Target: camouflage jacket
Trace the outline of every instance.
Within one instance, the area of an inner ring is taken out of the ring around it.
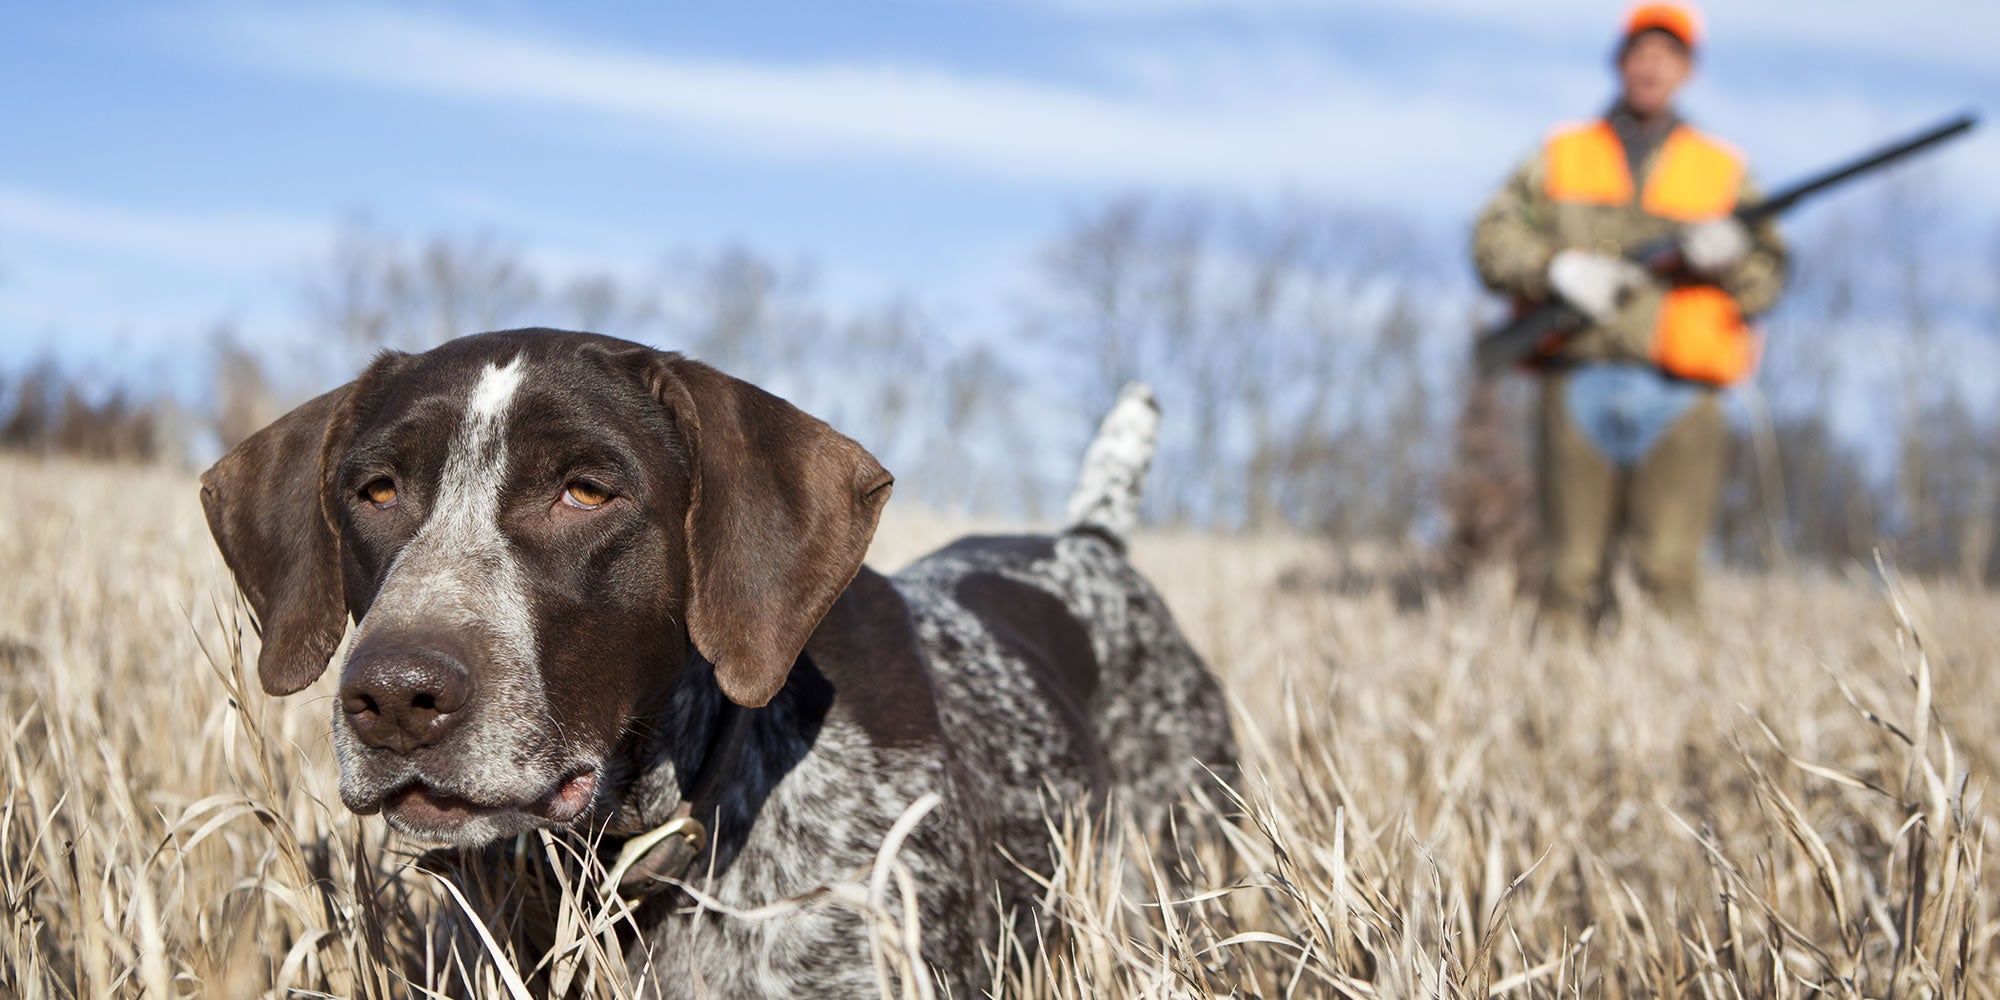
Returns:
[[[1558,251],[1570,248],[1620,253],[1671,234],[1678,223],[1646,213],[1638,204],[1598,205],[1556,202],[1545,194],[1545,153],[1540,149],[1519,166],[1479,213],[1473,232],[1473,259],[1479,275],[1490,289],[1530,303],[1548,297],[1547,272],[1549,261]],[[1568,338],[1554,357],[1561,363],[1606,360],[1650,362],[1660,301],[1669,284],[1662,278],[1632,297],[1610,322],[1581,330]],[[1773,307],[1785,285],[1789,256],[1774,226],[1767,223],[1753,230],[1753,250],[1717,283],[1735,299],[1746,318],[1753,318]],[[1641,191],[1658,156],[1658,143],[1638,161],[1632,188]],[[1762,196],[1745,172],[1737,203],[1753,203]]]

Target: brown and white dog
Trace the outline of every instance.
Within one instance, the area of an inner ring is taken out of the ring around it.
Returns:
[[[853,876],[911,802],[934,792],[942,802],[901,853],[921,884],[924,958],[956,996],[970,996],[1004,911],[1032,915],[1035,884],[1021,868],[1047,870],[1046,795],[1100,802],[1110,794],[1154,810],[1235,765],[1223,696],[1159,598],[1123,557],[1158,421],[1149,395],[1128,390],[1090,449],[1066,531],[1050,536],[966,538],[887,578],[861,565],[892,479],[863,447],[777,397],[683,357],[592,334],[525,330],[466,337],[422,354],[384,353],[353,382],[307,403],[235,448],[202,477],[202,499],[215,539],[261,625],[261,685],[279,696],[313,684],[339,649],[348,618],[356,624],[341,660],[333,729],[344,803],[428,844],[474,846],[542,827],[631,842],[620,863],[623,888],[662,886],[694,870],[705,893],[729,905],[751,908]],[[701,987],[711,995],[874,995],[876,979],[862,922],[829,906],[753,923],[660,901],[638,904],[645,930],[626,956],[634,972],[667,996]]]

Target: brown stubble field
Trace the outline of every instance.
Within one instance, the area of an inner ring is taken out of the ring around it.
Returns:
[[[1003,941],[993,992],[1022,997],[1120,996],[2000,996],[2000,920],[1982,862],[1990,825],[1983,804],[2000,752],[2000,599],[1915,580],[1887,585],[1872,566],[1828,579],[1720,577],[1709,587],[1707,626],[1687,632],[1634,610],[1618,635],[1593,647],[1533,643],[1510,580],[1496,574],[1410,609],[1381,581],[1306,538],[1142,536],[1134,550],[1236,699],[1247,773],[1241,789],[1194,792],[1230,821],[1195,837],[1204,866],[1191,889],[1162,879],[1121,817],[1051,817],[1063,864],[1046,893],[1065,930],[1044,941]],[[509,903],[588,876],[564,842],[523,844],[556,863],[512,872],[418,870],[410,848],[340,808],[327,731],[329,679],[291,700],[267,699],[243,673],[255,647],[183,472],[0,458],[0,767],[6,800],[0,812],[0,996],[507,996],[565,986],[580,995],[625,996],[614,906],[575,892],[551,934],[523,934]],[[926,995],[906,967],[892,856],[880,877],[728,919],[783,920],[795,906],[839,906],[875,927],[886,995]],[[891,506],[872,562],[889,570],[967,526]]]

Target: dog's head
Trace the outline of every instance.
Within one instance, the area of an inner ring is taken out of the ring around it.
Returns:
[[[298,692],[324,673],[350,616],[357,626],[340,668],[334,723],[343,801],[356,812],[382,811],[399,830],[430,841],[470,846],[539,826],[567,826],[610,808],[604,765],[618,743],[664,701],[693,649],[710,662],[723,693],[742,706],[762,705],[775,695],[812,631],[859,568],[892,479],[862,447],[782,400],[692,360],[595,335],[523,330],[465,338],[420,355],[383,354],[355,381],[305,404],[233,449],[202,477],[202,499],[214,537],[256,616],[264,642],[257,669],[267,693]]]

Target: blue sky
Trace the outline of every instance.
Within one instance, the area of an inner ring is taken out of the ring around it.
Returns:
[[[858,304],[905,292],[950,313],[999,320],[1042,243],[1074,215],[1112,194],[1146,189],[1263,198],[1289,193],[1406,212],[1450,234],[1552,122],[1594,112],[1609,95],[1608,53],[1621,2],[1038,0],[1005,4],[858,1],[761,4],[41,5],[0,15],[0,236],[0,364],[49,348],[73,361],[144,373],[188,354],[225,318],[254,342],[283,343],[303,336],[298,284],[346,219],[408,234],[490,232],[521,248],[544,271],[643,273],[669,251],[740,242],[785,260],[812,261],[824,297]],[[2000,110],[2000,3],[1748,2],[1709,11],[1710,45],[1685,108],[1747,149],[1765,180],[1781,180],[1957,109]],[[1921,168],[1920,184],[1988,234],[2000,212],[2000,123]]]

